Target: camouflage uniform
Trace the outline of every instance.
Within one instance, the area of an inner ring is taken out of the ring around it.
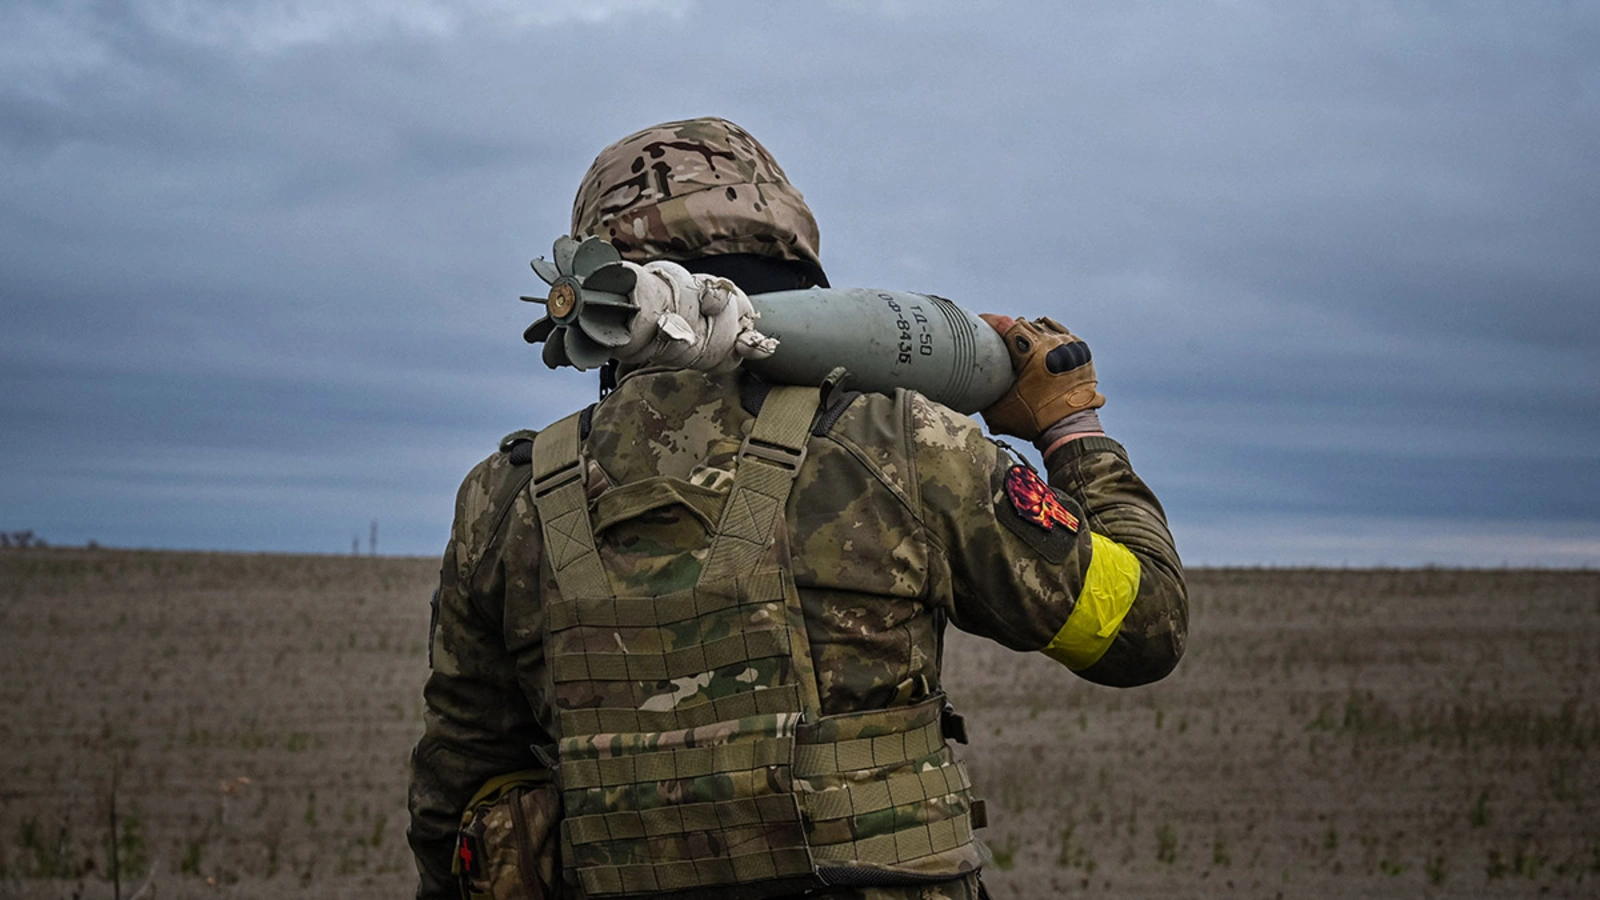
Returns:
[[[1055,642],[1084,592],[1095,552],[1114,540],[1138,560],[1137,592],[1103,654],[1076,674],[1109,685],[1139,685],[1165,676],[1182,652],[1187,617],[1181,569],[1158,502],[1130,468],[1121,447],[1107,438],[1081,438],[1058,449],[1046,463],[1061,504],[1080,527],[1044,527],[1019,512],[1004,484],[1015,463],[970,420],[911,393],[856,397],[825,436],[814,438],[788,504],[787,528],[825,713],[909,705],[937,692],[945,621],[1020,651],[1039,651]],[[429,896],[452,896],[449,859],[461,809],[484,781],[503,772],[540,765],[529,748],[555,742],[542,643],[544,603],[556,592],[529,492],[529,468],[504,451],[480,463],[461,488],[443,570],[427,700],[427,732],[414,754],[412,834]],[[593,413],[589,494],[596,501],[608,490],[660,474],[724,490],[731,461],[752,418],[741,406],[737,377],[648,370],[630,375]],[[685,509],[663,510],[652,537],[677,529],[688,544],[704,536],[704,524]],[[675,573],[638,571],[637,580],[675,588]],[[626,546],[633,537],[609,533],[606,545]],[[876,896],[919,896],[919,889],[901,889]]]
[[[944,625],[987,637],[1021,652],[1043,651],[1091,682],[1119,686],[1144,684],[1167,675],[1182,653],[1188,623],[1183,575],[1159,502],[1132,470],[1120,445],[1104,437],[1081,437],[1054,450],[1046,461],[1051,491],[982,432],[976,423],[912,392],[833,395],[816,421],[775,538],[789,561],[822,715],[902,709],[938,698]],[[413,755],[410,837],[421,875],[420,897],[458,896],[450,862],[462,811],[486,781],[513,771],[547,769],[561,735],[547,647],[548,613],[562,604],[531,489],[530,432],[521,432],[475,468],[461,487],[436,599],[425,732]],[[705,558],[702,546],[735,477],[735,460],[759,405],[760,385],[747,375],[649,369],[628,374],[588,416],[584,493],[599,536],[596,543],[613,585],[637,595],[661,595],[692,585]],[[976,871],[934,885],[835,888],[812,896],[850,898],[977,897]],[[636,195],[608,190],[591,173],[574,214],[602,233],[638,207]],[[636,518],[610,521],[607,504],[637,487],[668,478],[680,495]],[[649,697],[641,708],[699,702],[700,679],[681,677],[636,685]],[[778,240],[740,249],[790,260],[815,260],[815,232],[799,224]],[[642,132],[613,147],[638,148],[639,171],[647,172],[660,136]],[[659,222],[639,226],[635,235],[655,235],[649,254],[671,245]],[[726,214],[706,231],[707,241],[741,233]],[[709,168],[668,166],[688,179],[707,180],[715,152],[703,154]],[[761,203],[789,196],[786,188],[763,187]],[[761,181],[755,170],[741,171],[739,184]],[[637,189],[672,192],[648,179]],[[762,150],[758,170],[776,166]]]

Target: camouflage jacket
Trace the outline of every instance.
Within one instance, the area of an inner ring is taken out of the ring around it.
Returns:
[[[864,394],[824,409],[788,503],[787,531],[825,714],[905,706],[938,691],[945,622],[1018,651],[1043,651],[1091,682],[1117,686],[1141,685],[1166,676],[1182,654],[1188,624],[1184,577],[1160,504],[1131,468],[1119,443],[1088,436],[1066,444],[1046,460],[1052,492],[968,418],[909,391],[891,396]],[[525,432],[512,436],[469,474],[460,491],[436,601],[424,735],[412,755],[410,838],[421,875],[420,897],[457,897],[450,866],[455,833],[468,798],[491,776],[542,765],[535,750],[558,739],[547,691],[541,598],[555,593],[530,492]],[[593,410],[587,443],[590,503],[612,487],[663,474],[725,492],[741,439],[752,423],[750,383],[741,376],[647,369],[629,376]],[[837,897],[916,897],[926,890],[844,890]],[[683,514],[685,535],[704,533],[700,520]],[[950,889],[951,897],[976,896],[971,882]],[[608,533],[605,541],[626,544],[629,535]],[[672,573],[632,573],[672,581]]]

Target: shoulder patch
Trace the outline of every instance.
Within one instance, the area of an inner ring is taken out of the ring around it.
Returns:
[[[1064,506],[1051,488],[1031,469],[1021,465],[1013,465],[1005,476],[1005,492],[1013,508],[1021,518],[1049,531],[1059,524],[1074,533],[1079,529],[1079,520]]]
[[[1031,468],[1014,463],[1003,475],[997,475],[994,510],[997,520],[1048,561],[1059,564],[1065,561],[1079,542],[1080,519],[1054,491]]]

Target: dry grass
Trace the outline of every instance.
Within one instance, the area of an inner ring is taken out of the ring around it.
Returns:
[[[1133,691],[1109,691],[1077,681],[1044,660],[1015,658],[970,639],[953,640],[946,681],[977,726],[969,765],[994,805],[988,839],[1010,857],[987,879],[998,897],[1079,893],[1121,897],[1242,896],[1377,897],[1600,896],[1600,767],[1594,752],[1600,733],[1600,572],[1227,570],[1192,572],[1193,626],[1189,656],[1168,681]]]
[[[434,561],[96,551],[11,552],[0,554],[0,688],[8,714],[0,728],[0,896],[70,896],[80,880],[94,886],[89,896],[110,896],[107,807],[112,768],[120,765],[119,817],[125,892],[154,872],[160,897],[216,895],[205,882],[212,878],[224,894],[293,896],[312,884],[353,895],[402,896],[409,892],[413,869],[403,836],[406,753],[421,729],[419,687],[426,671],[427,599],[438,568]]]
[[[1595,896],[1600,893],[1600,762],[1600,573],[1234,570],[1193,572],[1194,625],[1189,658],[1167,683],[1127,692],[1080,683],[1052,663],[954,635],[947,653],[947,679],[975,737],[964,755],[992,809],[986,838],[997,854],[988,879],[998,898],[1074,893],[1113,896]],[[0,552],[0,846],[0,896],[110,896],[107,810],[113,766],[120,769],[118,849],[125,892],[153,875],[160,898],[270,895],[407,896],[413,876],[403,837],[405,755],[418,734],[432,560],[36,550]]]

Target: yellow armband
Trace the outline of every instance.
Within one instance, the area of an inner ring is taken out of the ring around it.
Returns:
[[[1141,568],[1137,559],[1125,546],[1097,533],[1091,533],[1092,547],[1090,563],[1081,592],[1068,619],[1050,642],[1041,652],[1073,670],[1083,670],[1098,661],[1113,641],[1138,592]]]

